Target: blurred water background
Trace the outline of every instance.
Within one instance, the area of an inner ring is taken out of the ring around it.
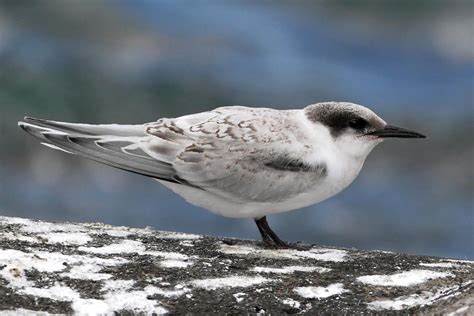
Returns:
[[[282,238],[326,245],[390,250],[411,253],[474,259],[473,162],[474,10],[472,1],[248,1],[147,1],[143,0],[87,1],[15,1],[0,2],[0,214],[49,220],[94,221],[138,227],[151,226],[158,229],[234,237],[260,238],[252,220],[226,219],[190,205],[152,180],[48,149],[17,128],[16,122],[26,115],[65,121],[99,123],[139,123],[201,111],[232,104],[297,108],[320,101],[350,101],[368,106],[392,123],[421,131],[430,137],[426,141],[390,140],[374,150],[358,178],[350,187],[336,197],[305,209],[270,217],[270,222]]]

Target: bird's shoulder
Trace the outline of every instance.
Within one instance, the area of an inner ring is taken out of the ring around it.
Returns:
[[[222,145],[226,146],[230,143],[237,143],[241,144],[252,143],[268,143],[280,141],[288,141],[298,129],[298,123],[291,111],[279,110],[268,108],[254,108],[242,106],[227,106],[217,108],[211,111],[203,112],[170,119],[164,118],[147,125],[147,133],[170,141],[191,140],[199,142],[215,143],[216,146]]]

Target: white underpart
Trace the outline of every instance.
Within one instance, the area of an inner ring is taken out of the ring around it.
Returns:
[[[315,287],[311,286],[305,287],[298,287],[294,289],[297,294],[305,298],[312,298],[321,299],[333,296],[343,294],[349,291],[344,288],[342,283],[336,283],[330,285],[326,287]]]
[[[452,273],[442,272],[427,270],[411,270],[403,272],[390,275],[370,275],[358,277],[357,280],[362,283],[371,285],[382,286],[387,286],[391,287],[396,286],[406,287],[415,285],[420,284],[433,279],[449,277],[454,275]]]

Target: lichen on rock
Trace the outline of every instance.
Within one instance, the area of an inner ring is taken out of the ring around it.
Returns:
[[[434,258],[375,251],[362,251],[305,245],[300,245],[300,249],[265,249],[256,241],[228,239],[169,232],[95,224],[54,223],[0,216],[0,311],[11,311],[17,313],[39,312],[50,313],[111,314],[118,312],[154,314],[210,313],[229,314],[268,313],[312,313],[321,312],[354,314],[387,311],[406,311],[412,313],[474,313],[474,263],[469,261]]]

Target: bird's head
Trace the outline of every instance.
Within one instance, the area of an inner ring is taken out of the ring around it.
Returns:
[[[350,155],[357,157],[366,157],[375,146],[388,138],[426,138],[426,136],[414,131],[388,124],[371,110],[363,106],[351,103],[343,102],[328,102],[314,104],[305,108],[306,117],[312,122],[327,130],[332,142],[342,151]]]

